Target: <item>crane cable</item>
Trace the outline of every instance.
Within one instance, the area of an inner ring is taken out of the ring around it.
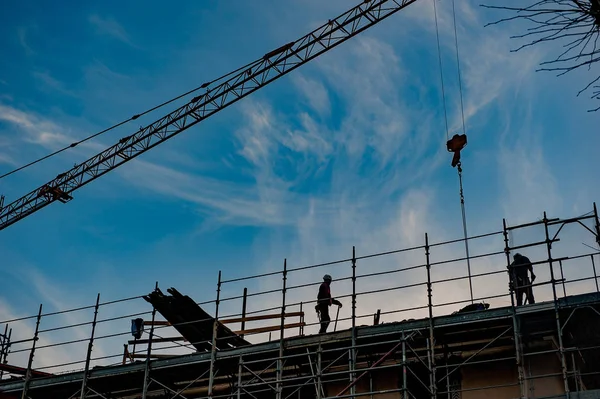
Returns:
[[[445,90],[443,73],[441,52],[438,23],[437,13],[436,0],[433,0],[434,13],[435,19],[436,34],[438,55],[439,66],[441,82],[441,86],[443,103],[444,116],[446,131],[446,140],[449,140],[449,130],[447,113],[446,106]]]
[[[223,79],[231,75],[247,69],[257,62],[255,61],[248,64],[217,78],[203,84],[182,94],[175,97],[138,114],[133,115],[131,118],[124,120],[112,126],[87,137],[81,140],[74,142],[69,145],[49,154],[28,163],[1,175],[0,174],[0,179],[4,178],[24,169],[34,165],[45,160],[61,153],[67,150],[101,135],[117,128],[127,123],[156,110],[197,91],[204,88],[213,83]]]
[[[469,282],[471,303],[474,303],[472,280],[471,274],[470,255],[469,251],[468,238],[466,214],[464,196],[462,176],[462,167],[460,159],[457,164],[457,168],[459,180],[459,193],[461,206],[462,220],[467,265]],[[464,113],[464,106],[462,84],[459,51],[456,20],[455,1],[452,0],[452,5],[453,23],[456,55],[457,69],[459,88],[462,126],[463,134],[466,134],[466,127]],[[443,78],[440,43],[436,1],[438,0],[433,0],[438,53],[442,90],[444,114],[446,129],[446,134],[448,140],[449,138],[448,119],[446,107],[445,92]]]

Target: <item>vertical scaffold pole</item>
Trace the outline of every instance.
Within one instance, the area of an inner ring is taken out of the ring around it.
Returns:
[[[593,208],[596,225],[595,224],[596,234],[596,241],[599,246],[600,246],[600,220],[597,209],[596,202],[593,203]]]
[[[240,328],[243,332],[245,329],[245,321],[247,306],[247,288],[245,287],[243,291],[243,295],[242,312],[242,316],[241,314],[242,319]],[[244,338],[244,334],[239,334],[242,339]]]
[[[428,366],[430,370],[430,376],[434,375],[431,371],[433,370],[433,360],[431,354],[432,354],[430,349],[431,349],[432,344],[430,342],[430,338],[426,339],[426,343],[428,354],[427,352],[428,362]],[[435,385],[435,380],[433,380],[433,385],[430,381],[430,395],[432,399],[436,399],[436,395],[434,391],[436,384]]]
[[[406,339],[404,329],[402,332],[402,368],[403,372],[402,393],[402,399],[408,399],[409,397],[407,389],[407,376],[406,355]]]
[[[374,399],[374,392],[373,376],[371,371],[369,371],[369,383],[370,399]],[[372,365],[372,361],[371,364],[368,365],[368,367],[371,367]]]
[[[143,384],[142,399],[147,399],[148,388],[150,383],[150,363],[152,347],[152,343],[154,331],[154,326],[156,311],[156,307],[153,305],[151,325],[149,334],[147,350],[145,365],[144,379]],[[155,284],[155,292],[158,291],[158,281]]]
[[[427,233],[425,233],[425,251],[426,259],[427,281],[428,308],[429,314],[429,355],[430,363],[429,361],[430,371],[430,388],[431,398],[434,399],[437,397],[436,389],[435,368],[435,358],[434,349],[435,343],[434,334],[433,315],[432,292],[431,272],[430,255],[430,247]]]
[[[243,366],[243,360],[242,355],[240,355],[238,365],[238,370],[237,389],[237,399],[241,399],[241,393]]]
[[[12,333],[12,328],[10,328],[8,332],[7,345],[4,354],[3,359],[0,359],[2,362],[2,363],[6,364],[7,362],[7,357],[9,353],[10,349],[10,345]]]
[[[548,258],[548,262],[550,270],[552,288],[556,323],[557,331],[557,335],[561,365],[566,397],[568,399],[570,398],[570,393],[568,381],[568,376],[567,365],[564,350],[560,317],[558,300],[556,292],[556,282],[553,269],[552,246],[552,241],[550,237],[548,223],[547,213],[544,211],[544,220],[543,218],[545,233],[545,238]]]
[[[592,255],[590,255],[592,265],[594,274],[594,278],[596,286],[597,292],[600,292],[600,288],[598,282],[598,278],[595,265],[594,257],[593,253]]]
[[[300,319],[299,334],[301,336],[303,336],[304,319],[303,306],[303,302],[300,302],[299,309],[300,315],[301,313]]]
[[[355,373],[356,365],[356,298],[356,255],[355,246],[353,246],[352,255],[352,324],[351,341],[350,364],[350,382],[354,381],[356,377]],[[355,398],[356,389],[355,385],[353,385],[350,390],[351,398]]]
[[[317,351],[317,362],[316,366],[317,376],[317,399],[321,399],[323,390],[322,383],[322,348],[321,343],[319,340]]]
[[[527,391],[524,371],[519,322],[516,314],[514,290],[511,278],[510,267],[511,262],[510,259],[510,246],[507,223],[506,224],[506,219],[503,219],[503,233],[505,245],[504,253],[505,253],[507,264],[507,270],[509,285],[509,292],[511,300],[511,312],[513,327],[514,342],[519,385],[520,389],[520,398],[527,398]]]
[[[596,241],[599,247],[600,247],[600,220],[598,214],[596,203],[595,201],[593,204],[594,217],[595,221],[596,237]],[[594,259],[594,255],[591,255],[591,259],[594,273],[594,279],[597,290],[597,292],[600,292],[600,288],[599,287],[597,274]]]
[[[87,351],[86,359],[83,377],[81,390],[80,399],[85,399],[87,392],[87,386],[89,371],[91,357],[94,339],[96,323],[97,323],[97,318],[99,307],[100,297],[100,293],[98,293],[96,302],[94,310],[94,315],[92,325],[92,329]]]
[[[0,343],[0,363],[5,363],[5,359],[7,355],[8,352],[10,339],[8,333],[8,322],[5,326],[5,329],[4,333],[1,338]],[[3,371],[1,369],[0,371],[0,379],[1,381],[3,375]]]
[[[286,293],[287,271],[287,259],[284,259],[284,266],[282,276],[282,302],[281,311],[280,332],[279,351],[279,355],[277,363],[277,391],[276,395],[277,399],[281,399],[283,394],[283,370],[284,338],[285,322],[286,300]]]
[[[216,346],[218,327],[218,317],[220,300],[221,282],[221,270],[219,270],[218,276],[217,291],[217,295],[215,303],[215,317],[213,325],[210,366],[209,377],[208,397],[213,398],[214,373],[216,358]]]
[[[567,296],[566,291],[566,286],[564,277],[564,273],[563,269],[562,260],[558,260],[562,283],[563,293],[564,297],[566,297]]]
[[[42,304],[40,304],[38,315],[36,321],[36,325],[33,340],[32,346],[29,357],[25,378],[21,399],[25,399],[29,396],[27,396],[31,379],[33,360],[39,333],[39,326],[41,321],[42,313]]]

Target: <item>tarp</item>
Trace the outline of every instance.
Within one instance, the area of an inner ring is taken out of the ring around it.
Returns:
[[[211,351],[211,346],[214,318],[205,311],[188,296],[180,293],[174,288],[170,288],[166,291],[172,295],[165,295],[158,289],[143,298],[152,304],[161,315],[189,342],[199,351]],[[248,345],[251,345],[222,324],[218,322],[216,348],[219,350]]]

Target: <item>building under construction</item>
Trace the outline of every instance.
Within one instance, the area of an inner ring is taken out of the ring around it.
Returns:
[[[319,398],[600,398],[600,292],[596,266],[600,241],[600,224],[595,203],[590,213],[567,219],[547,218],[511,227],[504,221],[501,229],[477,236],[465,238],[440,242],[425,234],[422,245],[363,256],[354,247],[349,258],[313,265],[291,267],[285,260],[281,270],[227,279],[219,272],[215,299],[200,303],[175,288],[162,289],[157,286],[145,295],[101,302],[99,294],[94,305],[45,313],[42,304],[36,316],[0,320],[0,398],[63,399],[80,398],[129,399],[140,398]],[[250,63],[145,112],[131,116],[130,121],[185,96],[185,104],[118,141],[114,145],[7,205],[0,195],[0,231],[55,202],[70,202],[73,192],[229,106],[416,2],[418,0],[362,0],[358,5],[302,37],[269,52]],[[537,300],[519,305],[508,272],[514,253],[527,253],[538,278],[531,286]],[[344,309],[332,307],[332,320],[327,333],[317,333],[316,294],[323,274],[334,274],[332,289]],[[446,144],[459,173],[465,227],[460,151],[468,144],[463,119],[463,134],[452,137]],[[565,230],[572,234],[574,229],[585,234],[588,246],[578,237],[563,241]]]
[[[600,294],[596,265],[598,250],[570,255],[556,254],[564,232],[579,230],[596,246],[600,230],[596,205],[591,213],[570,219],[544,219],[516,227],[504,224],[502,230],[467,239],[476,253],[478,239],[501,244],[489,252],[445,260],[435,254],[447,254],[445,247],[464,244],[465,239],[434,243],[426,235],[422,246],[363,256],[352,255],[349,259],[309,266],[289,267],[286,261],[282,270],[227,280],[219,273],[216,300],[199,303],[171,287],[164,293],[158,286],[148,295],[101,303],[99,295],[95,305],[74,309],[63,313],[87,311],[88,321],[67,326],[51,324],[45,329],[45,320],[64,312],[42,313],[30,318],[3,321],[1,398],[306,398],[500,398],[599,398],[600,388]],[[537,250],[546,256],[531,260],[538,279],[533,285],[538,301],[517,307],[506,270],[515,252],[533,253]],[[315,295],[319,282],[309,280],[324,271],[338,270],[331,289],[340,293],[334,296],[347,305],[342,316],[332,317],[329,333],[316,334]],[[76,361],[35,365],[42,361],[44,348],[74,354],[70,347],[79,343],[81,352]],[[266,285],[266,290],[227,296],[228,287],[268,279],[279,284]],[[129,303],[144,304],[144,312],[101,318],[105,308]],[[91,332],[91,337],[62,341],[62,332],[70,328]],[[511,241],[519,229],[541,233],[529,243]],[[29,321],[35,336],[14,340],[19,324]],[[455,288],[465,296],[457,300],[451,290],[440,288],[445,284]],[[96,348],[106,349],[109,341],[113,355],[99,356]],[[120,326],[99,333],[103,324]],[[367,280],[380,277],[374,290]],[[478,286],[488,295],[473,295]],[[23,364],[12,363],[22,353]],[[480,274],[476,269],[483,264],[488,264]],[[241,311],[226,314],[241,304]],[[271,296],[265,301],[257,300],[262,296]],[[449,278],[448,270],[458,271]],[[467,260],[470,268],[464,273]]]

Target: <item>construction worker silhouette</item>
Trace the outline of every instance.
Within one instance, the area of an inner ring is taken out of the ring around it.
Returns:
[[[536,277],[533,272],[533,268],[531,262],[527,257],[520,254],[521,253],[516,253],[513,258],[514,259],[509,268],[509,271],[511,279],[511,285],[515,292],[517,302],[517,306],[521,306],[523,303],[523,295],[524,293],[528,304],[534,304],[535,302],[531,285]],[[528,279],[527,271],[531,272],[531,280]]]
[[[323,278],[324,282],[320,286],[317,298],[317,304],[315,308],[318,313],[320,313],[320,320],[321,327],[319,331],[320,334],[325,333],[330,323],[329,308],[332,304],[338,305],[341,309],[342,303],[331,297],[330,286],[332,280],[331,275],[325,274]]]

